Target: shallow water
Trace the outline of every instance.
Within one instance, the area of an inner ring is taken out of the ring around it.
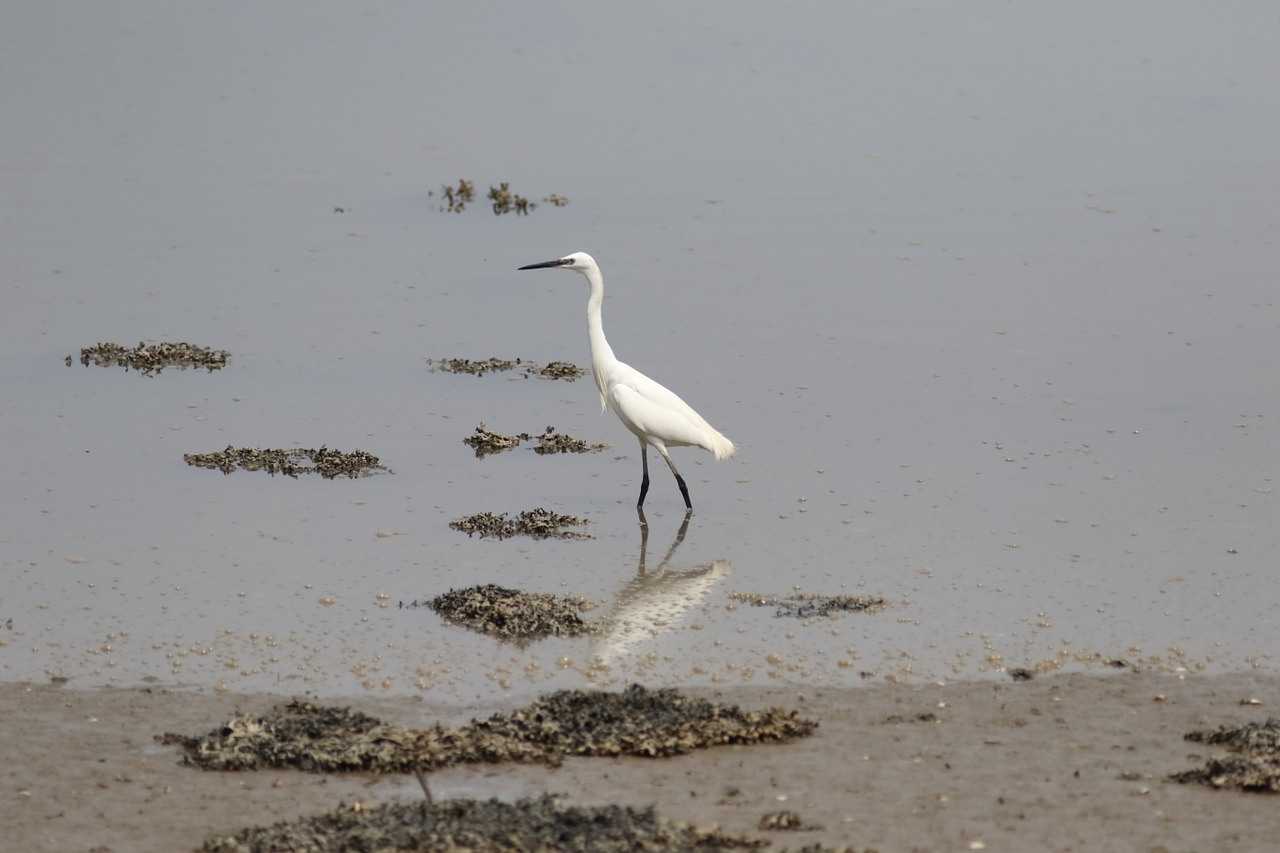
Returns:
[[[0,537],[0,678],[347,693],[363,690],[476,698],[590,683],[856,683],[865,678],[982,677],[1011,666],[1079,666],[1091,654],[1166,667],[1270,670],[1276,557],[1277,362],[1275,296],[1280,61],[1260,33],[1275,23],[1270,4],[1088,3],[1050,11],[993,3],[739,12],[732,4],[618,10],[573,3],[503,12],[314,3],[194,8],[141,2],[86,9],[18,3],[1,35],[4,302],[0,422],[9,445]],[[733,461],[677,450],[697,511],[670,557],[684,514],[676,487],[659,464],[649,496],[645,574],[634,507],[640,465],[634,440],[599,405],[592,383],[431,372],[428,357],[587,361],[581,277],[515,268],[578,250],[593,252],[606,276],[605,325],[617,354],[675,389],[740,446]],[[611,636],[507,647],[398,604],[485,582],[583,596],[625,616]],[[184,466],[183,452],[323,445],[374,452],[395,472],[350,482],[218,473]],[[179,340],[232,351],[226,370],[141,375],[62,362],[92,343]],[[591,542],[479,541],[447,528],[457,516],[540,507],[590,518]],[[886,596],[890,610],[799,623],[728,595],[796,591]],[[500,433],[559,431],[614,446],[601,454],[539,458],[526,446],[478,462],[462,441],[480,421]],[[458,215],[438,212],[440,186],[465,178],[571,203],[497,218],[481,200]]]

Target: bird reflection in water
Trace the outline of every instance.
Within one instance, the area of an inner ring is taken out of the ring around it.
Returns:
[[[728,560],[718,559],[690,570],[674,571],[669,567],[676,551],[685,539],[693,511],[686,511],[674,539],[659,563],[651,571],[647,565],[649,525],[642,507],[637,509],[641,538],[637,573],[615,597],[609,613],[604,617],[605,631],[593,645],[594,656],[599,663],[607,664],[624,656],[640,645],[666,631],[675,629],[688,612],[698,606],[718,583],[731,573],[731,564]]]

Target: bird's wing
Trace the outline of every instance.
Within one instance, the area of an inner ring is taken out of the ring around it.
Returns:
[[[712,451],[717,433],[705,420],[676,394],[638,371],[620,363],[613,372],[609,386],[609,403],[626,426],[637,436],[656,438],[668,446],[699,446]]]

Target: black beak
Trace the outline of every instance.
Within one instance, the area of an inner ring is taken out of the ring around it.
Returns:
[[[549,268],[568,265],[572,264],[572,260],[568,258],[563,258],[555,260],[523,266],[518,268],[518,270],[525,270],[545,268]]]

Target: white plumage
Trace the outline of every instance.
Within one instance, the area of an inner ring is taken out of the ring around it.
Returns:
[[[650,445],[661,454],[676,478],[687,508],[692,508],[686,484],[669,456],[667,447],[696,446],[708,450],[718,461],[734,456],[734,444],[714,428],[676,394],[637,370],[617,359],[605,337],[602,325],[603,278],[598,265],[589,254],[578,252],[556,260],[524,266],[518,269],[560,268],[578,271],[586,277],[592,289],[587,308],[588,328],[594,380],[600,395],[602,410],[609,407],[638,439],[642,449],[643,478],[637,506],[643,506],[649,485],[647,450]]]

